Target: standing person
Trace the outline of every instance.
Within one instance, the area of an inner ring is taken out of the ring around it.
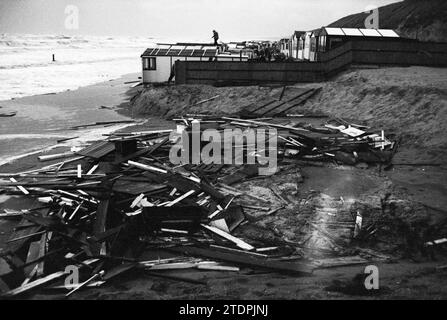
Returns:
[[[270,47],[266,47],[266,60],[267,62],[271,62],[272,58],[272,51]]]
[[[214,44],[217,46],[218,45],[219,35],[217,31],[215,30],[213,30],[213,34],[212,38],[214,39]]]
[[[168,80],[168,86],[171,82],[175,77],[175,62],[172,66],[170,76]],[[177,61],[179,61],[178,59]]]

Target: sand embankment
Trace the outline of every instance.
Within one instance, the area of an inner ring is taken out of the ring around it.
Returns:
[[[276,96],[279,97],[280,88],[274,89],[267,87],[260,87],[256,86],[246,87],[215,87],[208,85],[178,85],[174,86],[149,87],[138,96],[131,101],[131,107],[134,114],[154,116],[158,116],[166,118],[188,114],[200,114],[204,113],[218,116],[238,114],[242,107]],[[194,106],[197,103],[217,96],[217,98],[205,103]]]
[[[321,111],[330,115],[367,122],[374,129],[383,129],[388,133],[394,133],[403,139],[397,161],[418,162],[447,163],[447,139],[445,135],[447,128],[447,69],[439,68],[410,67],[408,68],[390,68],[359,70],[351,70],[325,83],[309,84],[298,84],[294,87],[322,86],[323,90],[304,105],[289,112]],[[262,102],[270,98],[279,98],[282,88],[256,87],[235,87],[217,88],[212,86],[182,85],[165,87],[150,87],[145,90],[130,103],[133,114],[160,116],[167,118],[188,113],[202,113],[214,115],[235,115],[245,106]],[[206,103],[195,106],[191,105],[217,95],[220,97]],[[293,87],[286,89],[286,96],[293,96]]]
[[[337,116],[363,120],[374,128],[382,128],[389,132],[393,132],[403,139],[397,161],[401,161],[404,157],[406,162],[426,162],[447,163],[447,69],[437,68],[411,67],[409,68],[392,68],[369,70],[359,70],[346,73],[329,82],[324,84],[320,95],[302,107],[306,109],[317,110]]]

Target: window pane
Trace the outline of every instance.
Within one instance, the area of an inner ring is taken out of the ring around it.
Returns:
[[[149,66],[150,70],[156,70],[156,58],[150,58],[149,63],[150,65]]]

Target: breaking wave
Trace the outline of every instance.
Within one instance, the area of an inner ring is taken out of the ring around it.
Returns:
[[[144,37],[107,37],[52,35],[30,35],[0,34],[0,101],[31,95],[58,92],[112,79],[126,74],[140,72],[141,63],[140,58],[141,53],[152,44],[163,40]],[[55,54],[55,61],[52,60]]]

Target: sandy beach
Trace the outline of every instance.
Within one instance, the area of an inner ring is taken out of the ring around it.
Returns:
[[[290,187],[297,185],[295,175],[282,173],[266,179],[243,182],[236,187],[256,194],[272,185],[278,185],[283,193],[294,202],[298,196],[306,200],[321,192],[316,201],[351,199],[359,200],[374,214],[380,211],[380,199],[388,199],[393,210],[392,218],[400,221],[402,215],[413,228],[410,233],[443,232],[438,224],[444,220],[447,184],[443,147],[446,142],[437,135],[445,124],[443,114],[445,75],[436,69],[414,68],[386,68],[388,69],[351,71],[327,83],[290,86],[284,96],[295,95],[294,88],[317,85],[324,86],[325,90],[295,112],[319,112],[366,121],[371,127],[384,126],[407,138],[396,156],[397,161],[411,163],[425,162],[416,166],[396,165],[387,172],[378,167],[365,168],[330,165],[322,167],[301,166],[302,174],[305,178],[298,191]],[[59,94],[29,97],[1,103],[5,109],[18,111],[17,117],[1,120],[6,124],[0,128],[3,137],[0,141],[7,150],[3,156],[13,155],[24,149],[30,151],[53,145],[58,138],[83,136],[78,142],[100,139],[104,133],[120,129],[129,130],[173,128],[173,123],[166,119],[184,113],[212,113],[216,115],[237,115],[242,107],[255,103],[261,99],[280,96],[282,87],[249,87],[215,88],[211,86],[165,86],[148,88],[129,103],[128,99],[138,93],[123,82],[135,80],[137,75],[130,75],[119,79]],[[248,271],[233,274],[214,272],[173,271],[166,273],[206,281],[207,285],[194,284],[153,277],[137,272],[119,277],[102,288],[86,290],[78,294],[77,299],[248,299],[345,299],[350,296],[326,290],[340,281],[349,282],[354,275],[362,271],[361,267],[349,266],[315,271],[311,277],[295,277],[286,275]],[[422,257],[407,242],[407,230],[397,229],[384,230],[386,241],[371,244],[372,248],[399,256],[393,263],[380,263],[381,281],[387,290],[379,296],[355,298],[414,298],[441,299],[447,297],[446,289],[439,278],[443,276],[436,269],[445,259],[433,260]],[[292,209],[282,210],[274,216],[254,220],[234,234],[258,240],[262,237],[279,237],[293,243],[299,232],[297,225],[310,217],[306,215],[308,208],[300,205]],[[121,126],[100,127],[96,130],[67,130],[67,127],[100,121],[113,121],[130,119],[145,121],[125,128]],[[14,172],[33,169],[45,165],[37,161],[37,153],[1,167],[0,172]],[[19,196],[10,197],[0,195],[0,209],[25,209],[31,204]],[[0,225],[0,249],[3,248],[15,225],[15,221],[1,220]],[[407,98],[421,101],[410,107],[407,127],[394,127],[399,121],[399,110],[408,105]],[[375,95],[374,104],[355,102],[360,91],[363,95]],[[425,118],[420,117],[419,108],[432,108],[436,116]],[[382,109],[393,100],[395,118],[390,118]],[[41,293],[32,298],[38,299],[59,299],[59,295]],[[192,108],[184,107],[218,95],[215,100]],[[402,88],[411,88],[411,97],[400,98]],[[426,100],[417,97],[428,90],[434,90]],[[320,120],[303,117],[299,121],[316,123]],[[56,153],[70,147],[66,146],[46,153]],[[374,83],[370,90],[366,87],[368,82]],[[28,132],[23,132],[24,127],[30,128]],[[387,240],[399,243],[391,245]],[[430,162],[440,165],[430,166]]]
[[[73,90],[58,93],[32,96],[5,101],[0,101],[0,113],[17,112],[16,117],[0,118],[0,164],[13,157],[56,145],[58,140],[76,137],[81,137],[75,141],[71,141],[72,145],[88,140],[95,140],[103,134],[119,129],[124,125],[117,125],[98,128],[91,128],[75,130],[69,129],[72,127],[96,122],[119,121],[131,120],[132,114],[124,115],[117,112],[117,107],[129,99],[127,92],[134,83],[124,84],[127,82],[138,81],[138,74],[129,74],[121,78]]]

